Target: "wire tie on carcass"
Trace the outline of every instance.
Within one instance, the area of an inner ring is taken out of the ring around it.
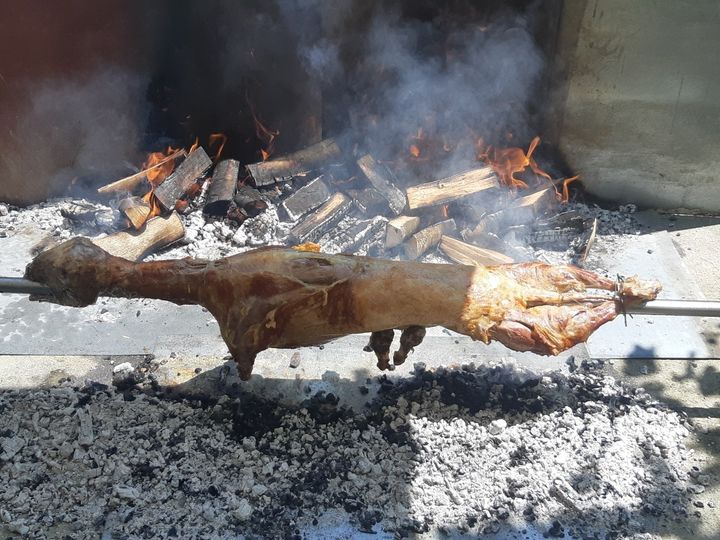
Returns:
[[[617,273],[617,280],[615,284],[615,296],[620,308],[620,312],[623,316],[625,325],[627,328],[627,313],[625,305],[624,292],[624,277]]]

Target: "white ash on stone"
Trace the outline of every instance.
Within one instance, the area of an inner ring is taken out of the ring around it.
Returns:
[[[22,208],[4,204],[0,205],[6,212],[0,212],[0,237],[7,237],[14,236],[17,232],[29,227],[33,229],[45,232],[48,236],[60,241],[65,240],[77,235],[97,235],[112,230],[118,218],[118,213],[108,206],[96,202],[80,199],[60,198]]]
[[[350,526],[359,531],[389,532],[401,537],[415,531],[436,531],[475,536],[499,531],[506,538],[522,538],[529,529],[551,536],[650,538],[666,520],[693,521],[690,499],[705,501],[696,488],[703,473],[690,469],[690,454],[684,443],[688,430],[680,416],[654,401],[646,394],[586,368],[542,377],[509,364],[427,372],[419,366],[413,378],[395,380],[379,377],[380,397],[361,412],[338,409],[335,396],[320,394],[308,399],[303,409],[289,410],[250,395],[222,396],[214,402],[176,401],[152,383],[152,369],[143,368],[151,383],[144,393],[137,385],[121,391],[95,383],[82,387],[71,380],[45,390],[8,390],[0,393],[3,424],[0,433],[0,532],[32,538],[173,537],[301,537],[329,512],[347,512]]]

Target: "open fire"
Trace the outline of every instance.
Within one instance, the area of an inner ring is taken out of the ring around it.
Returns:
[[[344,239],[327,247],[341,251],[380,254],[417,259],[439,248],[438,254],[448,260],[468,264],[506,263],[525,258],[517,247],[524,242],[542,244],[556,232],[569,228],[572,234],[556,234],[555,243],[567,243],[586,233],[586,223],[579,224],[577,216],[564,214],[560,205],[569,199],[568,185],[579,177],[555,179],[539,167],[534,157],[541,139],[534,136],[528,148],[485,146],[481,138],[476,142],[477,160],[474,167],[428,182],[417,176],[409,182],[405,164],[421,161],[431,169],[437,152],[446,153],[453,149],[446,140],[435,141],[421,128],[411,138],[408,154],[400,161],[379,161],[369,154],[358,156],[357,146],[346,150],[330,139],[283,156],[270,156],[279,132],[269,129],[253,114],[255,131],[261,145],[260,162],[243,165],[235,160],[219,160],[228,138],[214,133],[207,142],[214,155],[211,160],[197,139],[187,150],[171,147],[149,154],[139,172],[100,188],[98,192],[121,198],[118,206],[129,226],[141,231],[147,220],[174,212],[187,213],[202,205],[206,220],[220,220],[242,229],[244,221],[273,208],[289,226],[286,236],[272,240],[288,244],[320,241],[342,222]],[[588,239],[578,243],[578,253],[586,256]]]

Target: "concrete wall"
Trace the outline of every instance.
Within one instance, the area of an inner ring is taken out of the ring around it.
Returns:
[[[556,105],[559,112],[558,141],[570,164],[581,175],[588,190],[604,198],[659,207],[681,207],[720,211],[720,14],[720,4],[715,0],[594,0],[596,1],[565,1],[559,44],[561,68],[559,77],[566,77],[565,94]]]

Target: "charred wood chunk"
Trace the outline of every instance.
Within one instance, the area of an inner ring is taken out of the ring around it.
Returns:
[[[439,247],[441,251],[452,261],[461,264],[472,266],[477,266],[507,264],[514,262],[512,258],[504,254],[491,250],[482,248],[465,243],[449,236],[442,236]]]
[[[479,192],[499,186],[497,177],[491,167],[481,167],[439,180],[407,188],[406,192],[409,209],[415,209],[448,203]]]
[[[324,165],[328,164],[340,157],[341,153],[340,149],[333,139],[326,139],[305,149],[267,161],[247,165],[247,169],[256,187],[268,186],[278,182],[286,181],[297,175],[305,174]]]
[[[150,203],[139,197],[128,197],[120,202],[118,209],[126,217],[130,224],[135,229],[140,229],[148,219],[152,209]]]
[[[156,197],[165,210],[169,210],[173,209],[176,203],[184,194],[190,190],[191,186],[207,172],[212,165],[212,162],[202,147],[198,147],[178,166],[176,170],[163,181],[154,191]]]
[[[254,188],[246,185],[238,185],[237,190],[234,196],[234,202],[236,206],[244,212],[247,217],[254,217],[265,211],[268,207],[268,203],[265,201],[261,192]]]
[[[330,191],[320,176],[307,184],[288,197],[281,205],[281,207],[287,215],[289,219],[294,221],[318,207],[332,197]]]
[[[416,259],[432,248],[438,245],[444,235],[453,233],[456,229],[456,225],[454,219],[448,219],[421,230],[413,235],[404,245],[404,251],[406,256],[410,259]]]
[[[396,215],[400,214],[406,206],[406,199],[404,194],[395,185],[392,180],[392,175],[388,169],[380,164],[370,155],[365,155],[358,160],[358,165],[368,180],[373,186],[387,202],[393,214]]]
[[[348,193],[352,198],[355,206],[360,213],[368,217],[374,216],[383,213],[387,212],[388,203],[384,197],[373,187],[369,187],[364,189],[357,189],[349,190]]]
[[[387,220],[380,215],[372,219],[360,221],[341,234],[340,243],[340,252],[345,253],[354,253],[360,246],[367,248],[366,244],[370,244],[380,240],[382,231]]]
[[[421,219],[416,216],[399,216],[389,221],[388,221],[386,226],[385,247],[386,249],[390,249],[396,247],[406,240],[406,238],[415,233],[420,226]]]
[[[220,162],[216,165],[208,191],[205,205],[203,209],[203,213],[213,216],[225,216],[230,208],[236,189],[240,165],[237,160],[229,159]]]
[[[329,200],[299,223],[292,228],[289,234],[289,239],[293,242],[299,243],[315,241],[325,234],[344,217],[347,215],[352,207],[352,202],[350,198],[342,193],[336,193]]]
[[[187,156],[186,150],[180,149],[171,154],[154,165],[143,170],[106,185],[98,188],[97,193],[108,194],[122,192],[122,191],[131,192],[147,178],[147,174],[152,171],[158,169],[167,163],[176,159]]]

